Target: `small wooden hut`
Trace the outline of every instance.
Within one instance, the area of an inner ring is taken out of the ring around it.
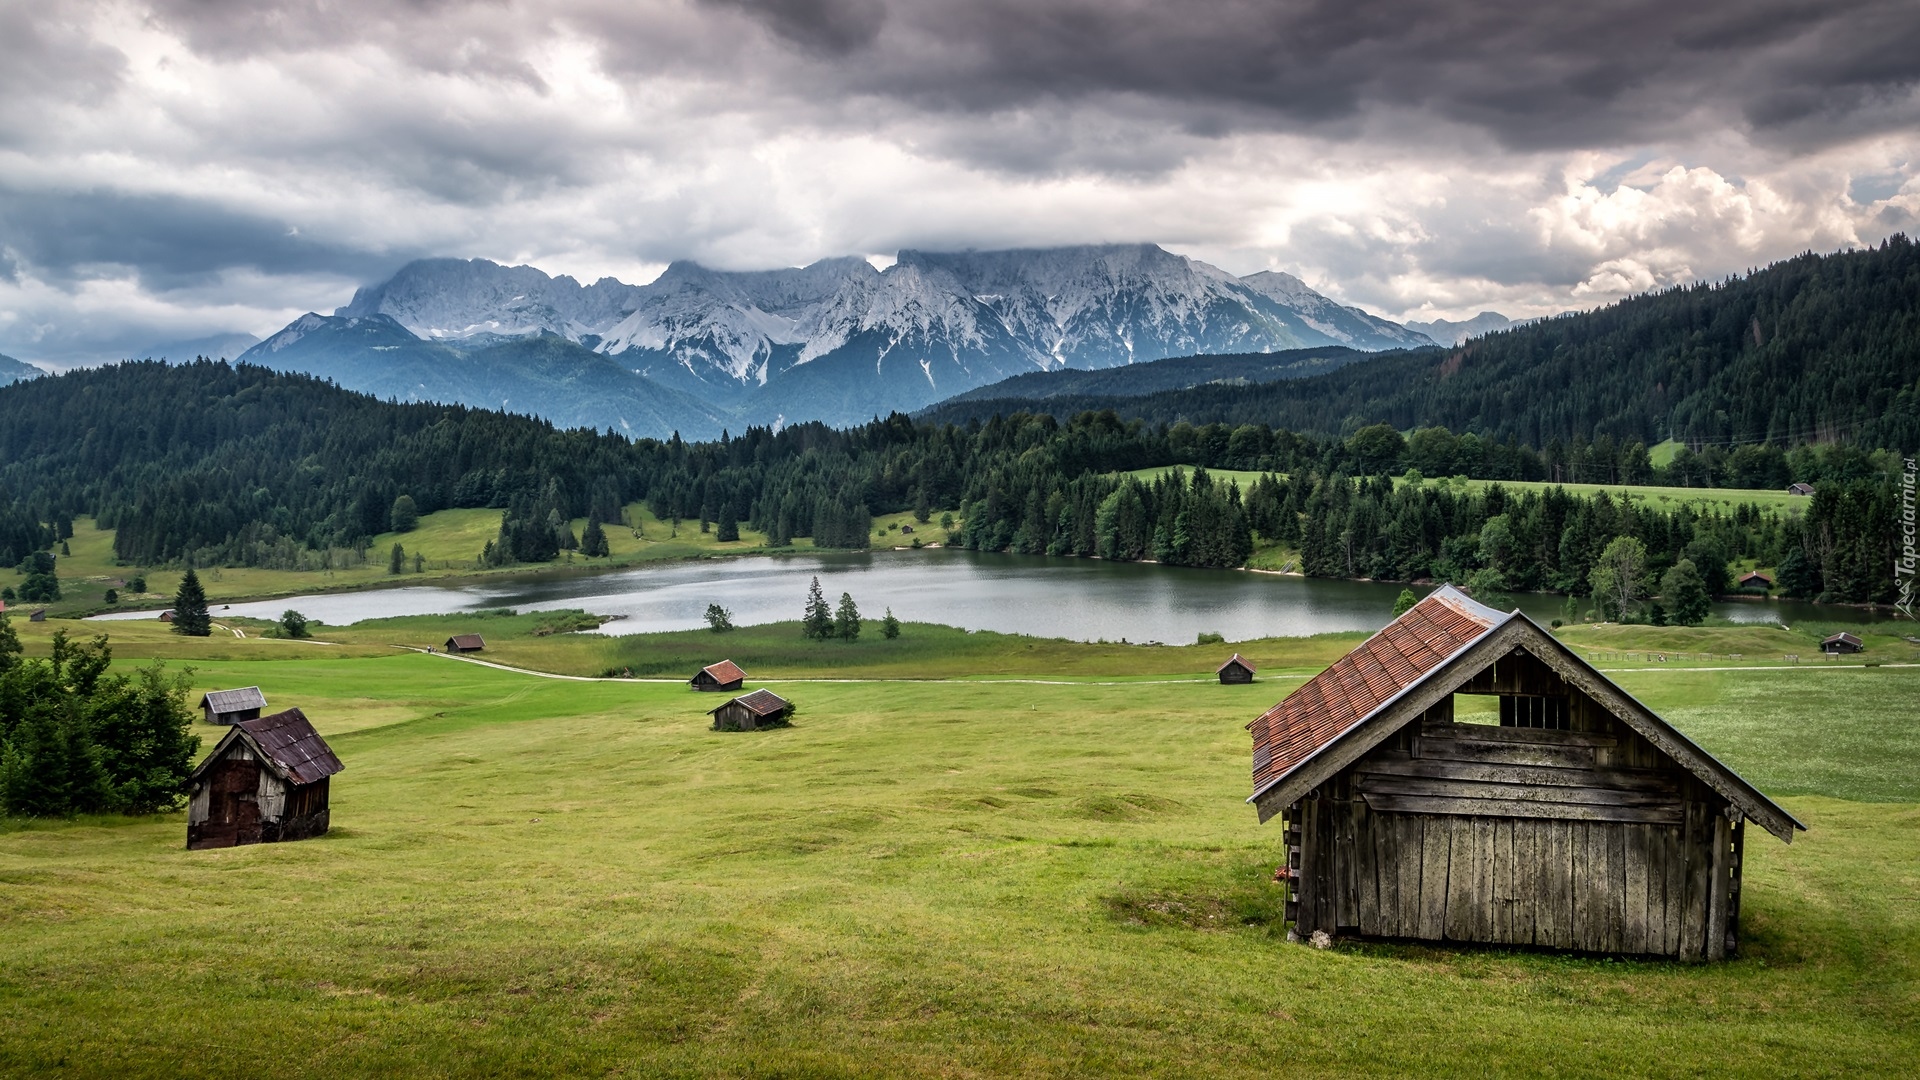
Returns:
[[[791,703],[767,690],[761,689],[733,699],[708,712],[713,716],[713,731],[748,731],[787,724],[792,708]]]
[[[257,719],[268,705],[259,687],[255,686],[231,690],[213,691],[204,696],[200,704],[206,722],[212,724],[230,725],[242,720]]]
[[[1813,485],[1802,482],[1797,482],[1789,485],[1786,490],[1789,495],[1802,496],[1812,496],[1815,491]]]
[[[324,834],[329,828],[329,778],[345,768],[298,708],[258,718],[238,721],[189,778],[188,849],[199,849],[304,839]]]
[[[1822,651],[1829,654],[1855,654],[1864,651],[1864,643],[1861,638],[1846,632],[1840,632],[1823,639],[1821,646]]]
[[[1253,682],[1256,670],[1255,666],[1236,652],[1226,661],[1215,670],[1220,684],[1247,684]]]
[[[1527,946],[1696,960],[1719,960],[1737,950],[1744,826],[1749,818],[1785,842],[1804,825],[1621,689],[1519,611],[1504,614],[1444,585],[1253,722],[1254,803],[1263,822],[1281,814],[1286,820],[1288,912],[1296,933]],[[1457,721],[1455,694],[1499,696],[1498,724]]]
[[[172,623],[174,620],[174,612],[171,610],[166,610],[159,613],[158,620],[164,623]]]
[[[44,622],[46,618],[46,608],[34,609],[29,614],[29,622]]]
[[[478,634],[462,634],[449,637],[444,644],[445,652],[456,655],[484,651],[485,645],[483,637]]]
[[[1743,575],[1737,580],[1736,586],[1740,591],[1768,592],[1775,586],[1772,578],[1756,570]]]
[[[746,676],[744,670],[728,659],[701,669],[690,681],[690,685],[694,690],[706,692],[735,691],[740,689]]]

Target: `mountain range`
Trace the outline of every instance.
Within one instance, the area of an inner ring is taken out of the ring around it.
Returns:
[[[1442,346],[1452,347],[1476,337],[1521,325],[1525,321],[1517,321],[1495,312],[1484,311],[1464,321],[1455,321],[1440,319],[1427,322],[1411,321],[1404,324],[1408,329],[1425,335]]]
[[[309,313],[240,356],[251,363],[324,375],[349,388],[408,400],[435,400],[533,413],[553,420],[653,435],[711,436],[723,427],[814,420],[840,425],[922,407],[984,385],[1027,373],[1111,368],[1169,357],[1324,349],[1332,367],[1373,351],[1433,345],[1428,336],[1329,299],[1290,275],[1269,271],[1240,277],[1149,244],[957,253],[903,251],[885,271],[858,257],[827,259],[801,268],[735,273],[677,261],[650,284],[635,286],[607,277],[588,284],[526,266],[505,266],[486,260],[429,259],[410,263],[385,282],[363,288],[331,316]]]
[[[37,377],[45,373],[41,369],[0,353],[0,385],[6,385],[14,382]]]

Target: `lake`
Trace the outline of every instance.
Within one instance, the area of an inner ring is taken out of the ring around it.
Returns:
[[[389,616],[451,613],[505,607],[524,611],[574,607],[621,618],[602,627],[602,633],[626,634],[702,627],[707,605],[718,602],[740,626],[800,618],[810,578],[817,575],[830,603],[851,592],[864,617],[878,620],[889,606],[898,618],[985,630],[1082,640],[1191,643],[1200,632],[1218,632],[1230,640],[1376,629],[1385,623],[1403,585],[944,549],[817,553],[693,561],[593,574],[543,574],[458,585],[405,586],[214,606],[214,614],[274,619],[289,608],[331,625]],[[1714,614],[1743,622],[1870,622],[1875,617],[1857,609],[1781,601],[1735,601],[1715,604]],[[1561,597],[1521,594],[1517,604],[1543,624],[1561,615]],[[146,612],[101,615],[101,619],[154,618]]]

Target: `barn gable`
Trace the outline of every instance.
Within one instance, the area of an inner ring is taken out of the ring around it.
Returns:
[[[1518,610],[1504,615],[1445,585],[1248,726],[1254,735],[1254,803],[1264,823],[1460,692],[1555,697],[1570,690],[1604,710],[1729,803],[1786,843],[1805,826],[1718,760],[1652,712]]]

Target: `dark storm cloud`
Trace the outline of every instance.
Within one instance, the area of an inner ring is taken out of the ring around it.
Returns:
[[[212,202],[165,195],[133,195],[110,192],[25,192],[0,189],[0,276],[15,281],[23,270],[51,283],[63,284],[108,273],[133,271],[147,288],[159,292],[200,287],[216,281],[223,272],[244,268],[264,274],[319,273],[365,278],[392,270],[407,254],[371,253],[302,235],[287,224],[226,209]]]

